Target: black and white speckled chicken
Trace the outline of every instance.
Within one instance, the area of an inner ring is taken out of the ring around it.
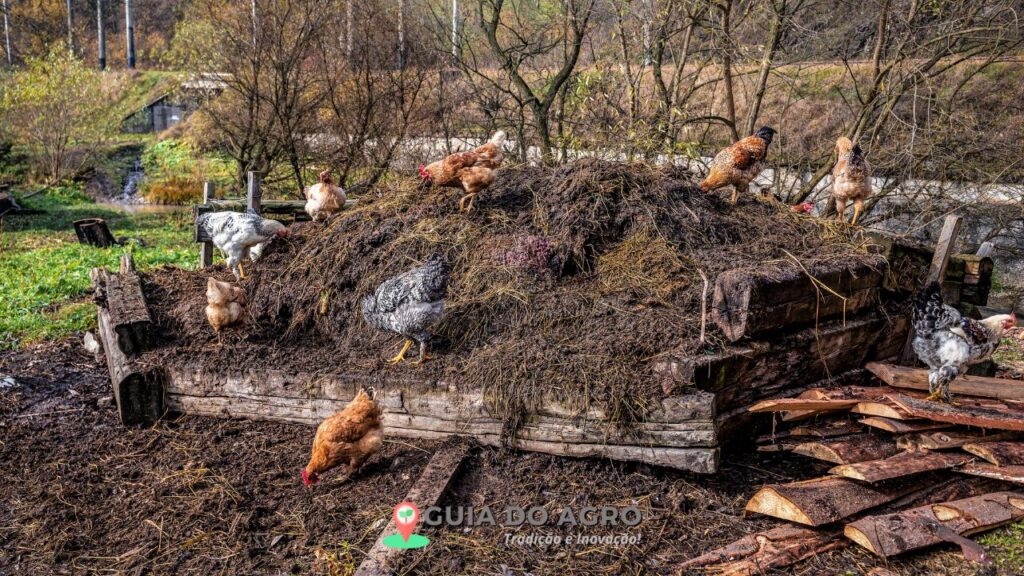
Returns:
[[[401,350],[389,363],[395,364],[405,359],[405,354],[414,342],[419,343],[419,359],[414,363],[419,364],[431,358],[427,354],[427,346],[431,336],[429,329],[442,317],[450,273],[450,268],[445,258],[439,253],[434,252],[424,264],[389,279],[380,284],[373,294],[364,298],[362,302],[363,315],[368,323],[378,329],[393,332],[407,338]]]
[[[943,302],[939,283],[933,282],[918,294],[915,302],[913,319],[915,334],[913,346],[919,358],[929,366],[929,400],[941,399],[950,402],[949,384],[958,376],[964,373],[970,365],[981,362],[989,358],[998,346],[1003,333],[1016,325],[1016,317],[1012,314],[995,315],[983,320],[975,320],[964,316]]]
[[[250,255],[250,250],[277,237],[286,237],[289,232],[287,226],[277,221],[264,218],[251,209],[243,213],[226,211],[201,214],[196,222],[207,232],[213,243],[226,255],[228,265],[237,278],[246,278],[241,263],[242,259]],[[257,251],[263,251],[260,246]]]

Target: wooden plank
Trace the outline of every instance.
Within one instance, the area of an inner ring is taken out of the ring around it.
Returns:
[[[950,424],[932,422],[925,420],[898,420],[877,416],[872,416],[860,420],[861,424],[896,434],[903,434],[947,428],[951,426]]]
[[[838,538],[838,531],[824,531],[788,526],[780,526],[767,531],[747,535],[734,542],[687,561],[677,567],[679,572],[687,574],[698,569],[718,575],[733,576],[763,574],[773,569],[780,569],[825,552],[846,546],[848,542]]]
[[[1019,484],[1024,484],[1024,465],[1002,466],[998,466],[987,464],[970,463],[958,469],[957,471],[964,474],[992,479],[1004,482],[1009,482]]]
[[[1011,409],[1004,404],[1002,408],[979,406],[955,406],[947,404],[914,399],[903,395],[892,395],[887,397],[914,417],[929,419],[935,421],[974,426],[985,428],[1016,431],[1024,431],[1024,411]]]
[[[849,410],[852,413],[886,418],[890,420],[910,420],[914,418],[910,413],[894,403],[883,398],[884,399],[866,401],[860,402]]]
[[[803,270],[793,270],[780,276],[776,271],[771,274],[752,273],[748,270],[733,270],[717,275],[713,294],[712,319],[731,342],[787,327],[850,314],[877,303],[885,266],[884,258],[878,261],[820,268],[810,271],[818,283],[813,282]],[[844,297],[839,297],[821,286],[825,286]]]
[[[829,473],[838,476],[873,483],[912,475],[930,471],[952,468],[964,464],[972,459],[968,456],[963,454],[921,451],[907,451],[888,458],[838,466],[830,469]]]
[[[413,503],[421,510],[440,505],[445,494],[452,485],[472,447],[471,443],[466,441],[450,442],[435,453],[416,482],[407,494],[403,501]],[[389,568],[404,551],[384,546],[384,539],[398,531],[393,519],[391,518],[355,572],[356,576],[383,576],[393,574]]]
[[[973,561],[985,561],[984,551],[974,543],[961,537],[995,528],[1024,517],[1024,494],[1013,492],[999,492],[938,504],[932,504],[897,513],[866,517],[847,525],[843,531],[846,536],[864,548],[882,557],[889,557],[939,544],[944,541],[960,545],[966,556]]]
[[[924,286],[934,282],[942,282],[961,226],[961,218],[956,215],[949,215],[945,219],[933,256]],[[914,330],[912,324],[909,329],[900,360],[900,365],[913,365],[917,362],[916,354],[913,349]]]
[[[758,513],[809,526],[821,526],[842,520],[860,512],[886,503],[908,494],[918,488],[914,483],[906,482],[891,483],[875,486],[863,484],[843,478],[829,476],[795,483],[767,485],[754,494],[745,507],[746,512]]]
[[[748,411],[756,413],[763,412],[777,412],[808,411],[823,412],[847,410],[856,405],[859,400],[836,399],[838,400],[807,398],[788,398],[762,401],[748,408]]]
[[[780,440],[793,439],[814,438],[821,439],[852,435],[863,432],[863,427],[852,421],[843,419],[841,420],[832,420],[796,426],[786,430],[777,431],[771,434],[763,435],[757,438],[756,442],[760,444],[774,443]]]
[[[900,450],[892,439],[876,434],[859,434],[851,437],[803,443],[797,445],[791,450],[794,453],[836,464],[849,464],[885,458],[897,454]]]
[[[999,399],[1024,400],[1024,382],[1015,380],[965,375],[957,378],[950,385],[950,392],[958,396],[964,395]],[[867,369],[880,379],[892,387],[928,391],[928,371],[924,369],[918,369],[882,363],[871,362],[866,365]]]
[[[1024,443],[1020,442],[988,442],[984,443],[976,443],[966,444],[962,447],[966,451],[980,457],[989,462],[997,466],[1007,466],[1024,465]]]
[[[923,449],[930,450],[955,449],[971,443],[979,444],[985,442],[995,442],[1014,438],[1018,436],[1013,433],[985,433],[981,431],[949,430],[948,431],[916,433],[900,437],[897,442],[901,449],[910,450],[919,450]]]

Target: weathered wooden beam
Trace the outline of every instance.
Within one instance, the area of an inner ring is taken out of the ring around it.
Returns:
[[[935,421],[994,429],[1017,431],[1024,431],[1024,410],[1012,409],[1005,404],[999,405],[991,403],[987,406],[977,405],[967,405],[967,401],[961,400],[962,405],[958,406],[915,399],[905,395],[892,395],[886,397],[914,417],[929,419]]]
[[[440,505],[444,496],[461,470],[464,461],[470,453],[473,443],[463,440],[448,443],[434,454],[416,482],[407,494],[403,501],[413,503],[421,510]],[[384,546],[384,539],[398,532],[393,519],[391,519],[380,534],[377,540],[355,572],[356,576],[385,576],[393,573],[390,567],[403,551]]]
[[[246,209],[254,210],[258,214],[262,214],[262,191],[261,187],[262,179],[262,173],[254,171],[248,171],[247,176],[246,205]]]
[[[857,434],[864,430],[858,423],[843,419],[841,420],[830,420],[797,426],[784,430],[776,431],[771,434],[761,436],[756,439],[757,443],[762,444],[775,442],[779,440],[792,439],[800,441],[806,438],[826,439]]]
[[[838,466],[830,469],[829,473],[838,476],[873,483],[912,475],[930,471],[952,468],[964,464],[972,459],[968,456],[963,454],[921,451],[908,451],[886,458]]]
[[[1016,438],[1016,434],[1007,432],[997,433],[986,433],[982,431],[947,430],[943,431],[914,433],[897,438],[897,445],[903,450],[938,450],[959,448],[971,443],[978,444],[986,442],[994,442]]]
[[[1019,484],[1024,484],[1024,465],[998,466],[987,464],[970,463],[961,467],[957,471],[964,474],[992,479],[1004,482],[1009,482]]]
[[[991,529],[1024,517],[1024,494],[1013,492],[1000,492],[938,504],[932,504],[897,513],[863,518],[846,526],[843,532],[847,537],[866,549],[882,557],[889,557],[935,545],[945,541],[960,545],[968,558],[977,561],[984,561],[983,549],[961,537]]]
[[[687,574],[697,569],[722,576],[749,576],[763,574],[775,569],[787,567],[807,558],[832,550],[846,546],[848,542],[839,538],[839,531],[823,531],[787,526],[780,526],[767,531],[747,535],[732,543],[682,563],[678,568],[681,573]]]
[[[963,445],[964,450],[998,466],[1007,466],[1024,465],[1024,442],[987,442],[983,443],[972,443]]]
[[[892,419],[879,416],[871,416],[860,420],[861,424],[896,434],[903,434],[948,428],[950,424],[932,422],[925,420],[913,420],[909,421]]]
[[[214,246],[211,240],[201,241],[200,252],[200,269],[211,267],[213,260],[213,254]],[[203,187],[203,205],[208,204],[213,198],[215,191],[215,183],[206,181]],[[198,239],[198,226],[196,226],[196,236]],[[194,217],[198,217],[198,213],[194,212]]]
[[[912,482],[889,483],[877,486],[867,485],[843,478],[829,476],[794,483],[768,485],[760,489],[747,504],[744,510],[810,526],[820,526],[839,521],[865,510],[881,505],[911,493],[918,487]]]
[[[925,285],[943,280],[959,231],[962,219],[956,215],[949,215],[945,219],[936,247],[926,280]],[[914,330],[911,324],[899,361],[900,365],[914,365],[917,360],[913,347]]]
[[[147,348],[152,327],[152,319],[148,310],[139,277],[129,253],[122,257],[120,273],[111,273],[101,268],[96,268],[91,271],[95,303],[106,310],[111,329],[116,336],[116,341],[112,341],[126,356],[135,356]]]
[[[900,451],[893,439],[876,434],[859,434],[850,437],[801,443],[793,447],[792,452],[801,455],[836,464],[850,464],[867,461],[883,459],[896,454]]]
[[[385,385],[356,374],[325,376],[264,371],[258,374],[209,372],[182,362],[166,365],[168,376],[167,401],[170,408],[187,413],[301,422],[313,425],[345,406],[360,385],[376,386],[388,436],[416,438],[442,438],[454,435],[472,436],[485,445],[507,445],[514,448],[568,456],[597,457],[643,462],[703,473],[717,472],[719,456],[712,394],[696,391],[682,396],[666,398],[653,406],[647,420],[624,429],[609,423],[604,412],[595,406],[586,411],[572,410],[553,401],[540,406],[537,412],[528,415],[513,437],[505,437],[502,419],[492,414],[480,391],[450,392],[447,386],[412,380]]]
[[[950,392],[956,395],[964,395],[999,399],[1024,400],[1024,387],[1019,380],[1014,380],[966,375],[957,378],[950,385]],[[894,387],[928,391],[928,370],[875,362],[869,362],[865,367],[881,380]]]
[[[852,314],[877,302],[885,267],[883,258],[876,261],[817,268],[811,271],[814,281],[802,270],[791,271],[781,275],[752,273],[746,270],[727,271],[716,278],[713,296],[712,319],[731,342],[788,327]]]

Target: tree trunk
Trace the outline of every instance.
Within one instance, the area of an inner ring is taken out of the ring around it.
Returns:
[[[78,239],[81,244],[86,244],[101,248],[107,248],[119,244],[113,236],[110,231],[105,220],[98,218],[89,218],[76,221],[73,224]]]
[[[722,55],[722,71],[726,102],[726,115],[732,135],[734,141],[740,139],[736,124],[736,115],[735,96],[733,83],[731,58],[732,48],[732,41],[730,27],[730,20],[732,4],[732,0],[727,0],[719,7],[722,13],[721,19],[722,45],[721,49]]]

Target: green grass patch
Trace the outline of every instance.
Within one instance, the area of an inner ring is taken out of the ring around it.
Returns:
[[[191,237],[191,212],[186,210],[170,212],[131,214],[115,208],[94,204],[75,187],[59,187],[20,203],[25,208],[44,210],[44,214],[9,216],[4,219],[4,229],[0,245],[0,348],[12,348],[43,339],[58,338],[92,328],[95,324],[95,310],[90,301],[90,270],[98,265],[116,269],[121,254],[130,249],[139,268],[145,270],[166,264],[194,268],[197,263],[197,251]],[[76,219],[98,217],[106,219],[114,236],[127,239],[124,246],[102,249],[78,244],[72,224]]]
[[[999,574],[1024,574],[1024,522],[1017,522],[983,535],[978,538],[979,543],[987,549],[994,559]]]

